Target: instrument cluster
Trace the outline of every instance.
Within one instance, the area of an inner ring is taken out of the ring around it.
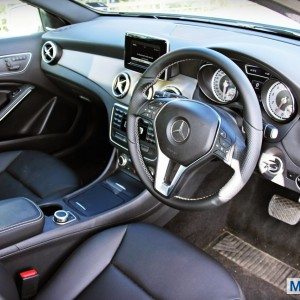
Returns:
[[[277,122],[288,122],[293,118],[296,112],[296,105],[294,97],[288,86],[274,77],[268,72],[259,67],[243,63],[239,61],[234,61],[245,73],[250,81],[263,108],[270,118]],[[221,69],[210,63],[203,63],[198,72],[198,85],[203,94],[212,101],[221,104],[228,104],[239,100],[239,91],[227,74]]]

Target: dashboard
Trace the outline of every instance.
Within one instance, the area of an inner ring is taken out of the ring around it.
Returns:
[[[300,137],[299,105],[300,101],[300,63],[298,58],[300,42],[242,29],[236,29],[199,23],[167,20],[153,20],[138,18],[102,17],[93,21],[66,27],[46,33],[43,37],[45,44],[49,42],[57,48],[53,61],[42,58],[42,68],[51,78],[63,84],[73,86],[70,90],[79,98],[96,98],[104,103],[110,116],[110,140],[120,151],[120,165],[134,173],[126,145],[126,113],[135,86],[145,68],[164,53],[184,47],[207,47],[217,50],[232,59],[245,73],[252,85],[261,107],[264,127],[264,141],[258,171],[267,179],[295,191],[300,192],[300,159],[299,155]],[[243,107],[240,100],[240,94],[233,81],[217,66],[205,61],[187,61],[172,66],[163,73],[158,81],[146,94],[149,99],[160,93],[197,100],[220,106],[232,114],[242,128]],[[145,118],[140,127],[142,154],[148,162],[148,167],[153,173],[155,162],[155,142],[153,138],[153,129],[147,122],[147,114],[152,112],[145,112]],[[139,33],[135,32],[139,27]]]

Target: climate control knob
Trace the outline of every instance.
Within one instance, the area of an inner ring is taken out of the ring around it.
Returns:
[[[126,166],[128,162],[128,158],[127,155],[123,154],[119,156],[118,161],[119,166],[124,167]]]

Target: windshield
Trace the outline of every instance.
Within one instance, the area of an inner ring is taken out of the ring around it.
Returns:
[[[226,21],[253,23],[267,25],[273,27],[281,27],[299,31],[300,29],[300,1],[296,0],[216,0],[126,0],[104,0],[100,1],[94,0],[73,0],[100,12],[111,13],[139,13],[155,15],[177,16],[184,17],[209,18],[211,21],[219,19]]]

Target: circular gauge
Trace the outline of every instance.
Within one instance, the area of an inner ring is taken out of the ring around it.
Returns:
[[[289,89],[286,85],[279,81],[273,80],[267,84],[267,91],[265,96],[263,100],[266,111],[269,115],[271,117],[278,121],[286,121],[291,118],[295,111],[295,101],[293,95]]]
[[[214,74],[212,78],[211,85],[213,93],[215,97],[219,102],[224,103],[230,102],[234,100],[236,98],[237,94],[237,89],[231,80],[226,74],[225,72],[220,69],[218,69]]]

